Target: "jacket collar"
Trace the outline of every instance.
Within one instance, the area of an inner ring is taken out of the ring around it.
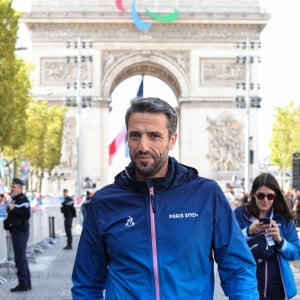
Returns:
[[[185,182],[189,179],[198,177],[198,173],[197,170],[191,167],[178,163],[175,158],[169,157],[168,167],[168,171],[166,176],[161,178],[151,178],[144,181],[139,181],[135,179],[135,170],[132,163],[131,163],[120,173],[115,177],[115,183],[123,187],[128,189],[139,190],[144,190],[150,187],[154,187],[156,191],[167,190],[175,187],[180,185]]]

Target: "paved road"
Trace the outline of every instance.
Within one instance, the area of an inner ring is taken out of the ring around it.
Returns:
[[[45,248],[46,244],[36,250],[43,250],[43,252],[37,252],[35,260],[30,263],[30,267],[32,275],[32,290],[27,292],[17,293],[11,293],[9,290],[17,284],[15,272],[13,269],[2,267],[0,269],[0,275],[8,280],[0,284],[0,299],[11,300],[70,300],[71,298],[70,292],[71,284],[70,278],[76,250],[71,250],[67,251],[62,249],[65,245],[65,237],[57,237],[54,244]],[[224,295],[217,280],[214,299],[217,300],[221,300],[228,299]],[[295,277],[299,291],[300,293],[300,260],[299,265],[294,268]],[[77,246],[79,235],[74,236],[75,249]],[[293,300],[300,300],[300,296],[296,296]]]

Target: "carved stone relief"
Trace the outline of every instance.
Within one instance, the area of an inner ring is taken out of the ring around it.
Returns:
[[[43,57],[41,60],[41,85],[65,85],[67,81],[72,83],[76,82],[77,74],[77,64],[73,61],[67,62],[67,57],[57,57],[53,58]],[[81,81],[92,81],[92,63],[87,60],[81,63]]]
[[[234,171],[241,170],[244,156],[243,149],[243,136],[242,132],[243,126],[240,122],[232,118],[229,114],[225,113],[216,119],[214,119],[207,117],[207,121],[208,125],[207,129],[209,136],[209,153],[207,156],[213,170],[216,171]]]
[[[189,55],[189,51],[150,51],[143,54],[147,57],[155,56],[163,58],[168,60],[172,62],[172,64],[177,65],[186,75],[189,71],[190,65]],[[141,55],[141,51],[121,51],[115,50],[117,51],[102,51],[102,65],[103,67],[102,74],[106,74],[106,73],[113,65],[118,64],[122,61],[129,58],[129,57],[133,57],[137,55]]]
[[[200,59],[200,66],[201,76],[200,81],[201,79],[200,85],[225,86],[232,86],[238,81],[244,81],[246,77],[246,70],[244,64],[239,64],[235,63],[235,60],[231,59]]]
[[[132,56],[132,52],[128,51],[102,51],[102,74],[106,74],[111,67],[116,63],[121,61],[124,59],[128,58],[129,55]]]
[[[149,75],[154,76],[164,81],[168,84],[175,94],[177,96],[181,95],[181,89],[177,79],[174,75],[161,65],[153,63],[146,62],[144,63],[138,63],[131,65],[126,68],[123,69],[116,77],[111,87],[111,91],[121,82],[127,78],[138,74],[145,74]]]
[[[76,168],[77,164],[77,159],[76,138],[76,118],[74,117],[66,117],[65,121],[63,137],[63,145],[62,150],[61,163],[60,165],[64,168],[69,168],[74,170]]]
[[[166,24],[163,26],[153,27],[150,32],[145,33],[135,29],[134,24],[71,24],[51,24],[29,24],[32,31],[32,41],[59,41],[64,42],[69,39],[78,37],[87,38],[97,41],[133,41],[137,42],[140,40],[144,42],[165,41],[189,41],[193,42],[214,41],[218,42],[223,41],[233,41],[242,40],[248,38],[256,40],[261,30],[261,25],[254,25],[245,27],[243,31],[240,25],[231,25],[180,24]]]
[[[144,62],[133,64],[125,68],[118,74],[112,87],[112,90],[121,82],[127,78],[134,75],[139,74],[145,74],[152,75],[163,80],[167,82],[174,91],[177,96],[181,94],[180,87],[174,75],[170,73],[167,69],[160,65],[153,62],[149,61],[149,57],[158,57],[170,62],[171,65],[175,65],[183,74],[187,74],[187,77],[190,72],[190,60],[188,51],[152,51],[150,50],[146,52],[142,52],[146,59],[147,57],[147,62],[143,63]],[[102,51],[102,76],[104,76],[112,69],[123,61],[141,55],[140,51],[119,51]]]

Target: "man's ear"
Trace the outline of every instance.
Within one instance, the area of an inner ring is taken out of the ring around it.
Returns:
[[[177,133],[175,133],[171,136],[169,144],[169,150],[173,150],[175,146],[177,139]]]

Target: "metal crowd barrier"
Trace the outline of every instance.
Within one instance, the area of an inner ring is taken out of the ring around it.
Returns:
[[[35,262],[36,254],[44,251],[44,249],[56,243],[55,238],[64,233],[64,218],[60,210],[60,206],[50,206],[48,207],[43,205],[32,210],[30,221],[30,232],[27,250],[27,256],[29,261],[33,263]],[[13,250],[11,242],[10,233],[3,228],[3,222],[4,218],[0,217],[0,267],[6,267],[8,275],[11,268],[15,269]],[[77,216],[74,220],[73,227],[75,229],[77,225],[81,223],[80,207],[77,207]],[[6,279],[0,275],[0,284],[4,283]]]

